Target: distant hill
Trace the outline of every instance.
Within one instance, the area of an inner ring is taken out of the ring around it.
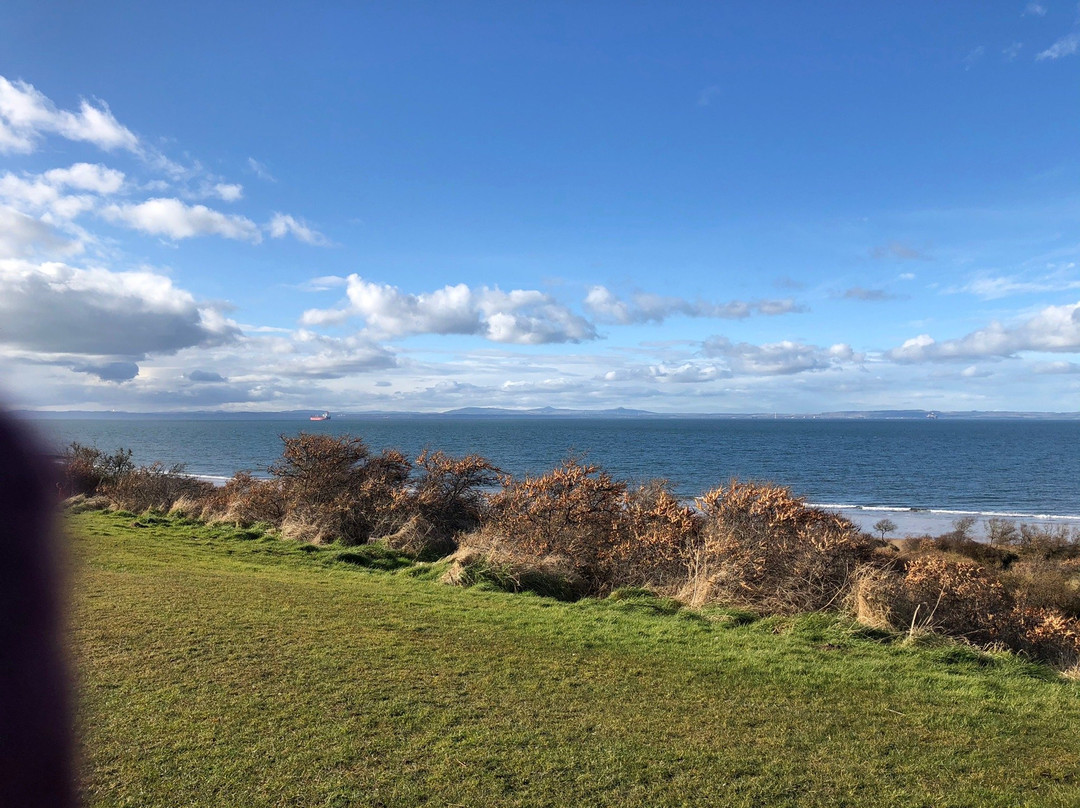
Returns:
[[[661,413],[621,407],[595,410],[547,407],[519,409],[489,407],[466,407],[440,412],[380,411],[330,411],[334,421],[363,418],[412,419],[436,419],[445,417],[488,418],[599,418],[813,420],[1080,420],[1080,412],[956,411],[896,410],[838,411],[813,414],[754,413]],[[103,420],[290,420],[307,421],[310,416],[323,410],[305,410],[250,412],[220,411],[153,412],[79,411],[48,411],[16,410],[11,413],[18,417],[37,420],[72,419]]]

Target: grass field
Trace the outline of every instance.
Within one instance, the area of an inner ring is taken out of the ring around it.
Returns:
[[[639,596],[567,604],[538,597],[444,586],[433,580],[439,570],[409,565],[390,552],[296,545],[246,531],[96,511],[67,517],[74,595],[70,616],[73,653],[79,679],[82,782],[89,806],[731,805],[1074,806],[1080,802],[1080,687],[1046,668],[945,643],[913,645],[856,628],[831,616],[756,620],[735,611],[688,612],[667,601]]]

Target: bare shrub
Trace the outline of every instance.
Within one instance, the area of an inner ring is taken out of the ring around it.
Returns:
[[[1080,618],[1080,559],[1060,561],[1035,556],[1015,562],[1002,576],[1003,583],[1023,603],[1034,608],[1056,610],[1067,616]]]
[[[1017,542],[1019,535],[1016,525],[1013,521],[997,517],[993,517],[986,520],[986,534],[987,542],[992,546],[1006,546],[1011,545]]]
[[[1070,559],[1080,557],[1080,530],[1063,525],[1030,525],[1022,522],[1019,529],[1020,535],[1017,545],[1022,555],[1029,556],[1039,556],[1046,559]]]
[[[741,603],[781,614],[817,610],[834,606],[850,590],[857,565],[868,560],[880,542],[860,532],[850,521],[838,515],[810,507],[783,486],[733,481],[729,486],[715,489],[697,500],[705,521],[691,561],[691,575],[685,594],[693,603],[718,600]]]
[[[1075,669],[1080,661],[1080,619],[1066,616],[1054,610],[1023,605],[1015,607],[1010,617],[1008,644],[1016,650],[1023,651],[1034,657],[1048,662],[1064,670]]]
[[[340,541],[346,544],[361,544],[373,537],[393,532],[407,516],[400,507],[407,499],[405,488],[411,465],[401,453],[389,450],[373,456],[360,438],[303,433],[295,437],[281,436],[284,446],[283,457],[269,469],[282,487],[284,502],[283,533],[310,541]]]
[[[204,499],[213,494],[215,488],[212,483],[184,474],[184,467],[180,464],[170,467],[156,462],[148,466],[142,466],[124,473],[113,480],[100,484],[100,490],[116,507],[138,513],[147,510],[166,512],[172,509],[177,500],[183,497],[190,501]]]
[[[1008,569],[1019,557],[1018,553],[1008,547],[996,546],[975,540],[964,533],[950,532],[934,538],[924,538],[915,545],[915,552],[921,554],[937,552],[959,556],[973,560],[986,567],[996,569]]]
[[[926,555],[911,560],[907,565],[903,581],[902,596],[896,604],[900,620],[932,628],[954,637],[961,637],[977,644],[983,645],[1006,639],[1006,629],[1015,601],[996,576],[977,562],[967,559],[953,559],[941,556]]]
[[[604,551],[605,579],[610,586],[649,585],[658,588],[670,588],[685,581],[687,560],[693,549],[700,522],[693,508],[684,505],[670,491],[665,480],[653,480],[623,493],[620,512],[613,543]]]
[[[500,537],[508,551],[517,558],[536,561],[551,557],[567,558],[575,573],[588,581],[591,592],[603,591],[606,586],[604,568],[610,556],[620,525],[622,500],[627,487],[594,464],[584,464],[572,457],[549,473],[536,477],[526,476],[520,479],[506,479],[502,490],[492,497],[486,527]]]
[[[204,517],[209,520],[227,522],[245,527],[260,523],[279,527],[285,518],[286,508],[284,488],[280,480],[255,478],[249,472],[238,472],[217,490],[213,503]]]
[[[401,504],[415,517],[415,524],[424,524],[432,541],[443,545],[448,553],[454,549],[453,538],[457,533],[478,529],[486,506],[485,492],[500,480],[501,471],[483,457],[472,454],[458,459],[439,451],[423,451],[414,464],[421,474],[414,479],[406,502]]]
[[[104,483],[114,483],[122,476],[134,470],[131,450],[119,448],[112,454],[107,454],[96,448],[72,442],[64,451],[61,463],[61,483],[62,493],[66,496],[81,494],[92,497]]]

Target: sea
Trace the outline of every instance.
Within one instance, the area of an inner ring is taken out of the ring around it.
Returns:
[[[1028,523],[1067,525],[1080,529],[1080,421],[1029,420],[680,418],[335,416],[331,421],[312,422],[304,418],[165,418],[79,419],[24,418],[55,452],[75,441],[110,452],[118,448],[131,449],[136,463],[184,464],[187,473],[221,483],[241,469],[262,476],[282,452],[281,437],[308,431],[361,437],[374,452],[391,447],[413,457],[426,448],[454,455],[481,454],[508,474],[544,474],[570,455],[597,464],[631,485],[661,477],[686,501],[733,479],[775,482],[786,486],[809,503],[844,514],[866,530],[886,517],[898,526],[893,536],[935,534],[949,531],[957,519],[974,517],[976,536],[993,516]]]

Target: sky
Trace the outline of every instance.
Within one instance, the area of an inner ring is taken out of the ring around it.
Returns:
[[[46,410],[437,411],[461,407],[637,408],[666,413],[801,413],[881,409],[1074,411],[1080,407],[1080,9],[1075,0],[968,2],[601,2],[95,3],[6,0],[0,10],[0,398],[10,407]]]

